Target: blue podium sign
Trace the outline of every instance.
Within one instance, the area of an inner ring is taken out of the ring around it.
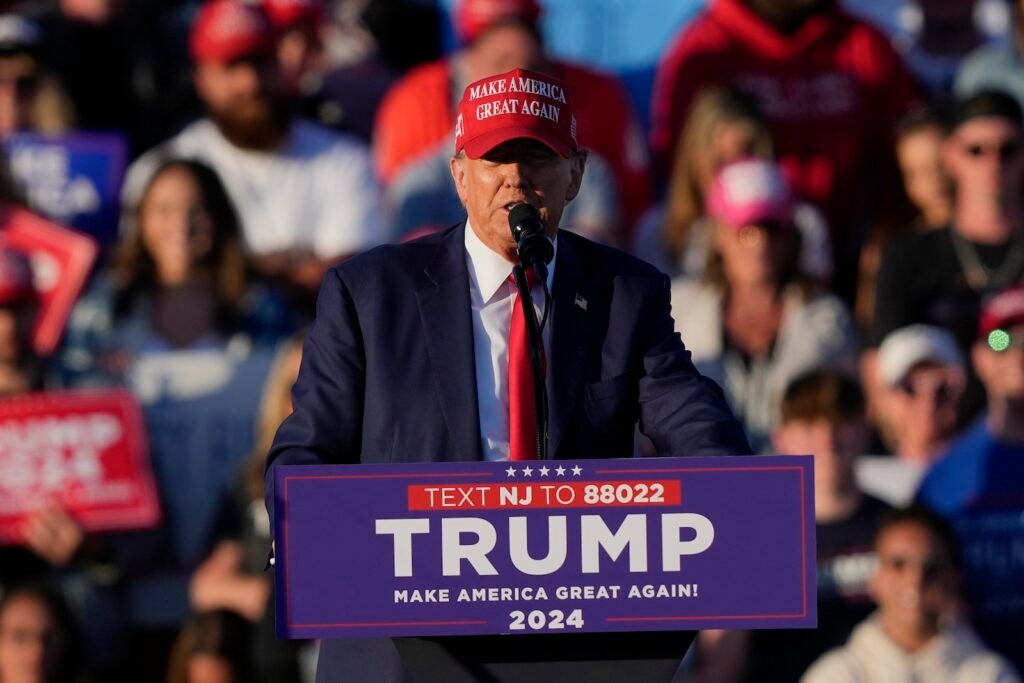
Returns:
[[[308,638],[687,630],[710,628],[810,628],[816,625],[813,475],[810,455],[730,458],[667,458],[496,463],[482,462],[395,465],[281,466],[275,468],[275,524],[278,633],[282,637]]]

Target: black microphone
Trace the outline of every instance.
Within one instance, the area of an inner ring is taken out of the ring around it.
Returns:
[[[544,225],[536,208],[526,203],[521,203],[513,206],[509,213],[509,224],[513,238],[517,245],[517,253],[523,266],[532,268],[539,282],[546,283],[547,279],[547,265],[552,259],[554,255],[554,247],[545,234]]]

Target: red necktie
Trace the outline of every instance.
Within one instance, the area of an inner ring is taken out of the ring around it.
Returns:
[[[536,460],[537,432],[536,407],[535,405],[533,373],[530,357],[527,326],[521,297],[517,293],[514,303],[510,329],[508,351],[509,427],[509,460]],[[527,280],[531,289],[536,283],[536,275],[530,269],[527,273]],[[514,278],[510,275],[508,279],[514,283]]]

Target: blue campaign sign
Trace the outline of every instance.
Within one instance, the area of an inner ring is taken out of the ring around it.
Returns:
[[[810,628],[816,625],[813,477],[811,456],[668,458],[499,463],[485,462],[392,465],[280,466],[275,469],[275,524],[279,636],[313,638],[676,630],[711,628]]]
[[[7,138],[4,143],[14,176],[25,192],[32,207],[56,221],[79,229],[93,236],[102,244],[112,243],[117,236],[119,213],[119,197],[128,159],[128,146],[124,136],[114,133],[86,133],[82,132],[50,137],[34,134],[15,134]]]

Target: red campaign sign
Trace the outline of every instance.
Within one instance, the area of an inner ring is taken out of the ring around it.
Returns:
[[[18,207],[4,207],[0,212],[0,222],[8,245],[29,255],[33,272],[34,284],[39,294],[40,308],[33,332],[33,345],[37,354],[45,356],[53,352],[59,341],[74,304],[84,285],[99,250],[94,239],[82,233],[66,228]]]
[[[554,481],[550,482],[459,485],[408,485],[408,510],[486,510],[528,508],[558,508],[676,506],[681,504],[681,486],[679,480],[619,480],[600,482]]]
[[[160,512],[144,434],[141,410],[130,392],[123,390],[63,391],[32,394],[0,401],[0,544],[16,543],[22,539],[21,528],[27,516],[52,500],[59,502],[87,531],[102,531],[153,527],[160,521]]]

